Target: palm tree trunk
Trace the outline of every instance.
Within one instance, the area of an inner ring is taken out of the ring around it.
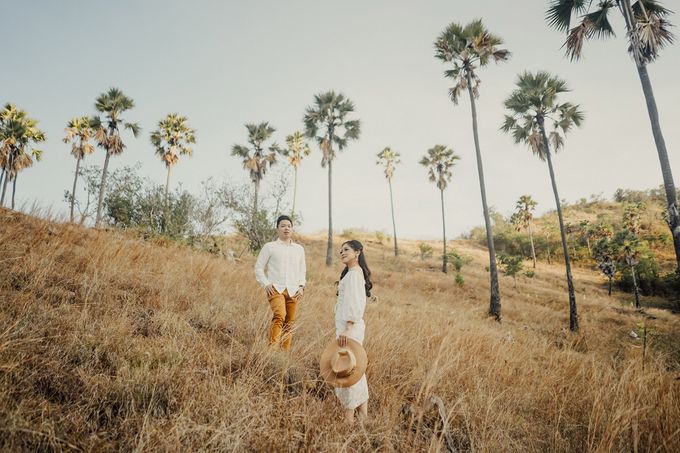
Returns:
[[[294,220],[295,217],[295,211],[296,199],[297,187],[298,173],[298,169],[296,165],[294,168],[294,188],[293,201],[292,206],[291,215]]]
[[[677,196],[666,146],[660,124],[659,115],[651,83],[647,69],[647,64],[636,57],[635,61],[647,107],[655,143],[660,163],[667,201],[668,223],[673,239],[676,258],[676,271],[680,276],[680,214],[677,200]],[[630,1],[626,0],[622,2],[622,10],[628,32],[631,33],[635,28],[633,12]],[[634,46],[638,35],[634,35]]]
[[[443,189],[440,189],[441,201],[442,218],[443,236],[443,257],[442,272],[447,274],[447,261],[446,238],[445,220],[444,197],[444,193]]]
[[[253,215],[257,214],[258,209],[258,205],[259,185],[259,179],[254,182],[254,192],[253,211]]]
[[[640,295],[636,277],[635,272],[635,267],[631,264],[630,263],[631,272],[633,281],[635,298],[635,305],[636,309],[640,309]]]
[[[98,200],[97,213],[95,223],[95,227],[99,227],[100,224],[104,197],[106,186],[106,182],[108,171],[108,167],[110,156],[110,154],[107,150],[106,154],[104,166],[102,171],[102,175]]]
[[[171,166],[168,166],[167,170],[166,183],[164,194],[164,204],[167,209],[168,200],[169,188],[170,177],[171,171]]]
[[[474,140],[475,144],[477,165],[486,231],[487,243],[489,254],[490,290],[490,303],[489,314],[495,317],[497,321],[501,322],[501,303],[499,287],[498,274],[495,253],[495,248],[492,229],[487,202],[481,152],[479,141],[475,99],[472,87],[472,81],[470,73],[467,73],[468,91],[471,103],[472,123]]]
[[[16,183],[18,175],[18,173],[17,172],[14,176],[12,186],[12,192],[11,205],[11,209],[14,210],[15,208],[15,199],[16,187]]]
[[[647,70],[646,65],[637,67],[646,101],[654,138],[661,167],[667,201],[668,223],[673,239],[676,258],[676,270],[680,274],[680,213],[678,209],[677,196],[668,155],[660,124],[658,112],[651,84]]]
[[[161,227],[161,232],[164,233],[167,231],[167,226],[169,215],[168,202],[169,186],[171,170],[171,166],[169,164],[167,167],[166,186],[165,184],[164,198],[163,215]]]
[[[391,179],[388,180],[388,181],[390,193],[390,199],[391,211],[393,227],[393,231],[394,251],[395,257],[398,256],[397,236],[396,231],[396,227],[394,211],[393,198],[393,194],[392,190]]]
[[[9,178],[9,174],[7,174],[4,179],[2,187],[2,194],[0,197],[0,206],[4,206],[4,202],[6,193],[6,190]]]
[[[79,174],[79,169],[81,161],[81,157],[78,157],[77,160],[76,168],[73,186],[71,195],[70,212],[70,222],[74,222],[74,212],[75,196],[78,176]]]
[[[571,271],[570,261],[564,224],[560,200],[558,193],[550,152],[548,140],[545,131],[542,118],[539,118],[539,125],[546,153],[546,157],[548,164],[551,181],[555,199],[559,222],[561,238],[565,262],[569,299],[570,330],[573,332],[579,331],[579,327],[574,287]]]
[[[0,197],[0,206],[5,206],[4,201],[5,201],[6,189],[9,181],[12,177],[11,170],[14,166],[14,149],[11,148],[8,155],[7,160],[7,169],[3,169],[5,173],[3,184],[2,194]]]
[[[329,159],[328,162],[328,224],[328,235],[327,246],[326,261],[326,265],[330,267],[332,264],[332,251],[333,243],[332,220],[332,159]]]
[[[530,236],[530,240],[533,263],[533,267],[535,270],[537,261],[535,251],[533,236],[532,226],[530,220],[528,223],[528,227]]]

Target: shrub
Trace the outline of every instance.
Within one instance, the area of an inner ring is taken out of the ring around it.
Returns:
[[[433,251],[433,247],[427,243],[421,242],[419,243],[418,244],[418,248],[421,260],[424,260],[428,258],[432,257]]]

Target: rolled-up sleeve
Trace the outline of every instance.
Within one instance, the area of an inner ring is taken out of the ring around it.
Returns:
[[[259,253],[254,268],[256,279],[263,288],[269,285],[270,283],[265,273],[265,267],[270,258],[271,252],[269,244],[265,244]]]
[[[345,313],[347,321],[358,322],[363,319],[366,304],[365,283],[362,275],[357,272],[350,272],[349,279],[346,289],[346,311]]]

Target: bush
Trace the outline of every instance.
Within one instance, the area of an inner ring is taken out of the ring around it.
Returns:
[[[421,242],[419,243],[418,244],[418,248],[421,260],[424,260],[428,258],[431,258],[433,254],[433,247],[427,243]]]
[[[384,243],[388,238],[386,234],[384,232],[380,231],[376,231],[375,233],[376,241],[381,245],[385,244]]]
[[[347,239],[355,239],[357,236],[357,232],[355,229],[349,228],[347,228],[342,231],[341,236]]]

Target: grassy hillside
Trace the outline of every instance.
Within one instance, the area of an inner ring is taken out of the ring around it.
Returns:
[[[502,278],[503,324],[487,318],[488,296],[487,252],[467,241],[455,242],[456,250],[472,260],[462,271],[466,283],[459,287],[451,276],[437,272],[438,261],[417,259],[417,243],[402,242],[404,256],[393,258],[389,246],[365,236],[367,258],[374,271],[376,300],[370,302],[366,313],[370,421],[353,431],[340,424],[342,415],[331,389],[317,379],[318,356],[333,334],[334,283],[341,269],[324,267],[325,242],[321,237],[299,237],[307,252],[309,289],[302,304],[291,354],[268,350],[264,339],[271,312],[251,273],[254,257],[244,255],[235,262],[171,244],[151,243],[118,232],[83,229],[0,210],[0,450],[15,451],[195,451],[199,450],[294,451],[445,451],[449,446],[464,451],[680,451],[680,318],[669,311],[651,308],[640,314],[630,307],[630,295],[617,293],[609,299],[600,276],[584,267],[574,270],[582,333],[569,334],[567,300],[562,267],[539,263],[535,278],[520,278],[515,289],[509,279]],[[649,333],[643,362],[643,341],[629,336],[643,324]],[[229,247],[239,251],[241,246],[234,237]]]

